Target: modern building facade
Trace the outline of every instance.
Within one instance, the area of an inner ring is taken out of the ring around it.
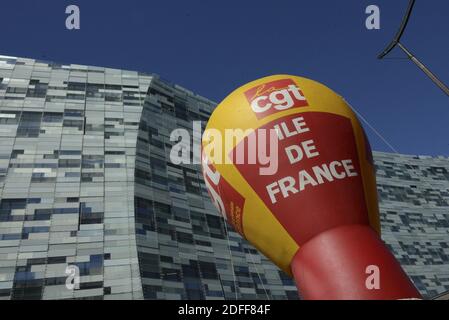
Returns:
[[[375,152],[374,157],[377,168],[377,180],[380,203],[382,230],[382,238],[392,250],[417,287],[425,297],[429,298],[449,290],[449,159],[444,157],[434,158],[426,156],[408,156]]]
[[[184,128],[192,134],[192,121],[202,121],[204,126],[216,103],[163,80],[156,76],[121,70],[77,65],[63,65],[21,58],[0,56],[0,299],[298,299],[294,282],[226,225],[211,203],[198,165],[174,165],[169,159],[171,147],[178,142],[169,140],[173,129]],[[449,290],[449,159],[418,157],[375,153],[376,160],[384,237],[421,292],[428,297]],[[74,266],[80,273],[79,289],[67,289],[68,269]]]

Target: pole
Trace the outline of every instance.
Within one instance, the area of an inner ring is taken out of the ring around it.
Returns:
[[[449,88],[433,73],[421,62],[403,45],[399,42],[397,44],[408,57],[408,58],[416,64],[433,82],[448,96],[449,96]]]
[[[401,49],[401,50],[405,52],[409,59],[413,61],[448,97],[449,95],[449,88],[433,73],[421,62],[400,42],[406,28],[410,19],[416,0],[410,0],[407,9],[406,13],[403,19],[399,29],[397,33],[393,39],[383,51],[378,55],[378,59],[382,59],[386,56],[398,45]]]

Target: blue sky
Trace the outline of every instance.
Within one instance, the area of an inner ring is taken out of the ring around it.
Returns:
[[[324,83],[342,95],[401,153],[412,154],[449,155],[449,99],[418,69],[408,60],[390,60],[378,61],[376,57],[396,31],[408,2],[407,0],[350,0],[342,1],[320,0],[298,0],[256,1],[229,0],[223,1],[189,0],[177,1],[129,0],[125,1],[87,0],[72,1],[56,0],[3,0],[0,12],[1,30],[0,53],[60,62],[103,66],[157,73],[163,77],[218,102],[237,87],[254,79],[273,74],[285,73],[308,77]],[[449,0],[418,0],[403,42],[445,82],[449,84],[449,18]],[[76,3],[81,9],[81,31],[70,31],[65,28],[65,6]],[[365,8],[372,3],[381,8],[381,31],[368,31],[365,27]],[[367,129],[374,150],[390,151],[388,147],[368,129]],[[389,57],[404,57],[400,51],[396,50]]]

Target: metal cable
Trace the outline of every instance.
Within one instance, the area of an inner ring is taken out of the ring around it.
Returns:
[[[230,243],[230,235],[227,227],[227,223],[225,219],[223,218],[222,217],[225,228],[225,229],[227,236],[228,250],[229,248],[231,267],[232,267],[232,271],[234,282],[235,292],[235,296],[236,300],[238,300],[238,296],[237,287],[238,289],[236,278],[234,265],[233,261],[231,248]],[[225,298],[226,300],[226,297]]]
[[[356,110],[349,102],[345,100],[345,101],[357,115],[364,123],[366,123],[369,128],[386,144],[395,154],[399,154],[399,153],[396,148],[393,147],[384,136],[377,131],[368,121],[365,117]]]
[[[252,262],[254,266],[259,279],[261,283],[263,289],[267,298],[267,300],[271,300],[265,287],[259,272],[257,266],[255,262],[252,254],[250,250],[249,249],[249,254]]]

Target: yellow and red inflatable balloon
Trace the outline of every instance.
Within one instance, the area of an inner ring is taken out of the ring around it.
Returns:
[[[339,95],[320,83],[304,78],[287,75],[276,75],[251,82],[234,91],[216,108],[209,120],[203,139],[203,172],[210,195],[218,209],[235,229],[284,271],[294,276],[301,294],[306,299],[386,299],[419,298],[419,294],[398,263],[380,239],[380,228],[375,173],[371,150],[363,129],[353,111]],[[369,284],[370,270],[380,273],[380,284]]]

